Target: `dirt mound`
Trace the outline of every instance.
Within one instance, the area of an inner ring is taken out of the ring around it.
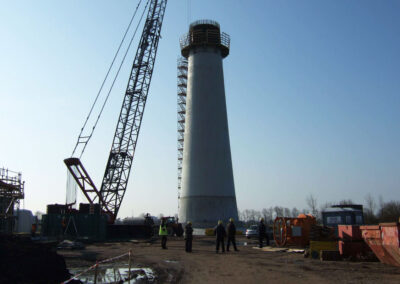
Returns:
[[[29,237],[12,235],[0,235],[0,283],[59,283],[68,279],[70,275],[66,267],[66,264],[63,257],[57,254],[53,245],[34,243]]]

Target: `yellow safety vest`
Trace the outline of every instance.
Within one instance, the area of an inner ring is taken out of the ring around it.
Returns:
[[[163,227],[161,224],[159,230],[159,235],[161,236],[168,235],[168,232],[165,224]]]

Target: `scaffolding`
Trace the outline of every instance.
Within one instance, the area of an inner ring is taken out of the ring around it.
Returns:
[[[185,122],[186,110],[186,98],[187,90],[188,68],[188,60],[183,57],[178,58],[177,70],[177,103],[178,105],[177,110],[178,122],[177,126],[178,134],[178,139],[177,143],[178,149],[178,208],[179,206],[180,194],[181,190],[182,172],[183,153],[184,143]]]
[[[9,233],[13,232],[14,227],[17,216],[13,213],[19,211],[20,202],[24,197],[24,183],[26,182],[22,181],[22,177],[21,173],[8,170],[4,168],[0,168],[0,232],[5,233]]]

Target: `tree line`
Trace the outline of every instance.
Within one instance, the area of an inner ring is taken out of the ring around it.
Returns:
[[[300,210],[295,207],[291,208],[277,206],[273,206],[259,210],[247,209],[239,211],[239,220],[248,225],[254,224],[258,222],[260,218],[264,218],[265,222],[271,224],[276,217],[296,217],[301,213],[310,214],[316,217],[319,223],[322,223],[322,211],[327,208],[331,207],[333,205],[343,205],[360,204],[349,199],[344,199],[338,202],[326,202],[322,204],[318,204],[317,198],[311,194],[306,197],[307,208]],[[373,198],[371,194],[368,194],[365,198],[363,206],[364,220],[365,224],[376,224],[384,222],[399,222],[400,214],[400,201],[392,201],[384,202],[382,197],[378,197],[378,201]]]

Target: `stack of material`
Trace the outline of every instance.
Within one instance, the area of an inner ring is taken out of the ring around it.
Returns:
[[[313,241],[336,241],[337,239],[335,235],[335,231],[334,228],[318,225],[314,225],[311,227],[310,236],[310,240]]]
[[[360,226],[356,225],[338,225],[338,232],[340,240],[339,243],[339,251],[343,258],[361,259],[365,260],[371,257],[372,252],[368,245],[364,242],[360,228]]]
[[[334,228],[318,225],[312,225],[310,232],[310,247],[309,251],[306,255],[312,258],[317,259],[321,258],[321,260],[337,260],[336,257],[335,251],[338,251],[338,246],[337,239],[335,235],[335,231]],[[325,257],[322,257],[321,252],[326,251],[323,255]],[[330,257],[334,254],[335,256]]]

